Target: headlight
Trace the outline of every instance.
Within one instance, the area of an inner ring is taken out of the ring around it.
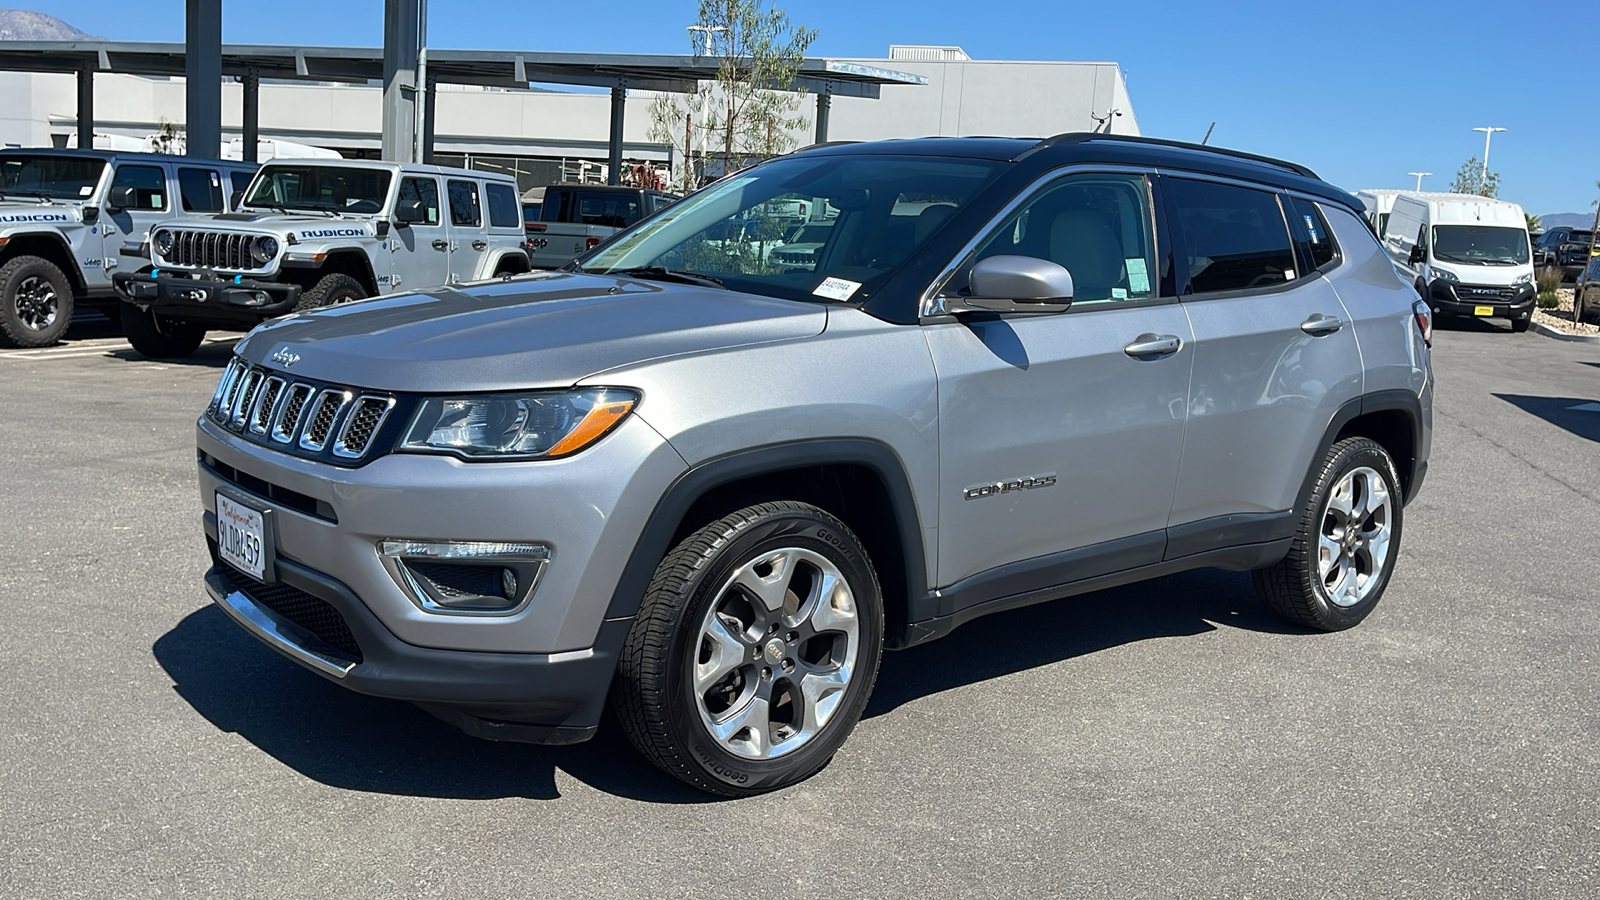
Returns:
[[[1459,277],[1448,271],[1435,267],[1431,267],[1432,278],[1459,283]]]
[[[160,255],[164,257],[168,256],[172,248],[174,241],[174,232],[163,230],[159,230],[153,234],[152,239]]]
[[[276,238],[269,236],[263,236],[255,239],[252,244],[252,255],[257,263],[264,265],[270,262],[277,256],[279,249],[279,243]]]
[[[597,441],[615,427],[639,402],[636,392],[613,388],[593,388],[570,391],[426,398],[409,426],[400,450],[414,452],[449,453],[469,459],[494,460],[552,458],[574,454]]]
[[[1515,285],[1527,285],[1535,282],[1535,277],[1534,273],[1530,272],[1517,277],[1514,282]]]

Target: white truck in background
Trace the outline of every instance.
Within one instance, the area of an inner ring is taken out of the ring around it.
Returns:
[[[677,196],[643,188],[570,183],[551,185],[544,189],[539,221],[526,221],[526,248],[533,269],[553,269],[596,247],[614,234],[676,201]]]

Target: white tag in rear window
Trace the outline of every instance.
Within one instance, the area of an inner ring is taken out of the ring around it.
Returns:
[[[823,280],[821,284],[813,291],[813,295],[833,300],[842,301],[848,300],[862,285],[860,283],[834,277],[830,277]]]

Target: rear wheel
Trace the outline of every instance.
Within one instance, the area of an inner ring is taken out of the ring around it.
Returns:
[[[34,256],[18,256],[0,267],[0,342],[10,346],[28,348],[48,346],[57,342],[70,325],[74,304],[71,283],[61,269],[48,260]]]
[[[324,276],[309,290],[303,292],[294,307],[294,312],[304,312],[319,308],[358,301],[367,298],[367,292],[361,282],[351,276],[340,273],[333,273]]]
[[[203,327],[157,314],[148,309],[142,309],[131,304],[123,304],[121,318],[124,333],[135,350],[146,357],[167,359],[182,358],[191,355],[203,342],[206,332]]]
[[[1393,462],[1382,446],[1367,438],[1351,438],[1336,443],[1327,451],[1312,491],[1305,504],[1290,551],[1279,564],[1252,573],[1257,592],[1274,611],[1292,623],[1323,631],[1345,630],[1361,622],[1379,602],[1391,576],[1400,546],[1402,522],[1402,495]]]
[[[878,581],[863,546],[846,525],[816,506],[786,501],[748,506],[698,530],[678,544],[659,565],[624,648],[613,699],[630,740],[657,766],[698,789],[729,796],[748,796],[796,784],[823,768],[849,735],[865,707],[875,680],[882,649],[883,607]]]
[[[1531,313],[1528,318],[1514,319],[1511,322],[1512,331],[1515,333],[1523,333],[1528,331],[1531,326]]]

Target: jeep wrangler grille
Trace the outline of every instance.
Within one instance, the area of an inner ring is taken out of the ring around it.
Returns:
[[[266,267],[256,262],[249,250],[257,235],[177,229],[171,231],[173,239],[170,249],[164,254],[158,252],[156,262],[160,265],[194,268],[218,269],[245,272],[262,270]]]
[[[353,391],[342,386],[304,381],[235,359],[228,364],[206,414],[209,420],[238,435],[281,451],[351,466],[366,458],[399,401],[393,395]]]

